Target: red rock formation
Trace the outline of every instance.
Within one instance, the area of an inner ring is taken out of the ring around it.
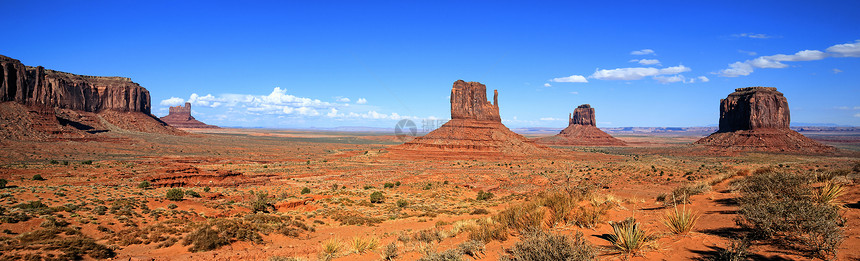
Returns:
[[[554,136],[539,138],[534,141],[540,144],[563,145],[588,146],[624,146],[626,143],[611,136],[596,127],[595,110],[588,104],[584,104],[577,107],[569,117],[569,126],[563,130],[558,134]]]
[[[494,91],[494,104],[486,100],[486,86],[477,82],[466,82],[459,80],[453,84],[451,95],[451,115],[452,119],[437,129],[427,134],[400,145],[389,148],[390,151],[398,153],[410,152],[418,152],[425,156],[429,153],[437,152],[441,155],[456,157],[459,153],[493,155],[534,155],[548,152],[547,148],[535,144],[528,139],[511,131],[501,123],[498,106],[498,92]]]
[[[118,128],[126,130],[173,134],[184,133],[168,126],[150,114],[150,96],[146,89],[124,77],[107,77],[78,75],[35,67],[24,66],[20,61],[0,55],[0,121],[0,137],[15,139],[32,139],[41,140],[57,138],[83,138],[90,134],[105,132]]]
[[[208,125],[195,119],[191,114],[191,103],[186,102],[184,107],[180,105],[178,106],[173,106],[169,107],[169,114],[159,119],[170,125],[177,128],[219,128],[216,126]]]
[[[833,150],[833,148],[821,144],[794,131],[789,129],[790,115],[787,99],[773,87],[749,87],[737,89],[726,98],[721,100],[719,130],[712,134],[695,142],[720,150],[743,151],[806,152],[817,153]]]

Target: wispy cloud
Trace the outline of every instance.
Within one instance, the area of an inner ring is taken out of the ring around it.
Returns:
[[[348,98],[346,97],[342,97],[338,96],[340,97],[335,97],[337,102],[349,102],[352,101]]]
[[[553,86],[549,83],[544,83],[543,87],[544,86],[545,87],[549,87]]]
[[[736,34],[732,35],[733,37],[744,38],[763,39],[774,38],[774,36],[764,34],[756,33],[743,33],[739,34]]]
[[[364,98],[360,98],[355,102],[358,104],[366,104],[367,102],[368,101]]]
[[[817,50],[803,50],[796,53],[788,55],[784,54],[779,54],[767,56],[763,56],[742,62],[736,62],[728,65],[728,68],[715,73],[724,77],[732,77],[745,76],[751,74],[757,68],[785,68],[789,66],[782,62],[789,62],[810,61],[821,60],[830,57],[860,57],[860,39],[854,43],[838,44],[827,48],[825,52]]]
[[[749,55],[749,56],[753,56],[757,55],[757,53],[753,51],[738,50],[739,53],[741,53]]]
[[[639,50],[633,51],[629,54],[634,55],[644,55],[655,54],[655,52],[651,49],[641,49],[643,50]]]
[[[678,66],[670,67],[660,69],[652,67],[636,67],[628,68],[606,69],[602,70],[598,69],[589,77],[592,78],[602,80],[638,80],[648,76],[673,75],[692,70],[690,68],[682,65]]]
[[[185,100],[181,98],[176,97],[172,97],[161,101],[160,104],[160,105],[165,106],[172,106],[183,105],[185,102]]]
[[[570,76],[551,79],[550,82],[561,82],[580,83],[586,83],[588,82],[586,78],[584,76],[580,75],[572,75]]]
[[[630,60],[630,62],[636,62],[643,65],[659,65],[660,63],[661,62],[657,59],[632,59],[634,60]]]
[[[834,74],[837,74],[843,72],[842,70],[835,68],[832,70]]]

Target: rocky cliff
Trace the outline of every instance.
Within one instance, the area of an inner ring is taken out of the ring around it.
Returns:
[[[466,82],[462,80],[458,80],[453,85],[451,93],[451,119],[466,119],[501,122],[498,104],[498,92],[494,89],[494,102],[490,103],[486,97],[486,86],[478,82]]]
[[[169,114],[159,119],[174,127],[181,128],[219,128],[216,126],[208,125],[195,119],[191,114],[191,104],[186,101],[185,106],[180,105],[178,106],[173,106],[169,107]]]
[[[486,86],[480,83],[458,80],[453,85],[451,93],[451,111],[452,119],[437,129],[427,134],[400,145],[388,149],[395,154],[402,156],[414,155],[422,157],[435,156],[443,157],[506,156],[526,156],[549,153],[550,149],[536,144],[526,138],[513,132],[501,123],[498,105],[498,91],[494,92],[494,103],[488,102],[486,98]]]
[[[587,146],[622,146],[627,144],[623,141],[619,140],[604,132],[596,127],[595,109],[588,104],[584,104],[577,107],[572,114],[569,115],[569,126],[564,129],[558,134],[554,136],[538,138],[534,141],[539,144],[562,145]]]
[[[0,137],[8,139],[37,140],[70,139],[93,139],[92,135],[118,129],[145,132],[172,134],[184,134],[165,124],[150,114],[150,96],[148,91],[128,78],[118,77],[85,76],[51,70],[40,67],[24,66],[20,61],[0,55]]]
[[[0,73],[0,101],[13,101],[27,105],[59,108],[90,112],[98,112],[104,110],[150,113],[150,96],[147,90],[128,78],[118,77],[85,76],[45,69],[41,66],[35,67],[24,66],[20,61],[0,55]]]
[[[748,87],[737,89],[726,98],[721,100],[720,107],[719,131],[697,141],[696,144],[703,144],[719,150],[740,151],[764,151],[787,152],[819,153],[833,150],[833,148],[823,145],[796,132],[789,129],[790,115],[787,99],[775,87]]]

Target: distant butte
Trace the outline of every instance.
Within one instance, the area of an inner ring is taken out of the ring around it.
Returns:
[[[548,137],[537,138],[535,141],[540,144],[561,145],[590,146],[625,146],[625,142],[615,138],[596,127],[595,110],[588,104],[584,104],[577,107],[569,117],[569,126],[556,135]]]
[[[789,128],[790,122],[790,114],[787,99],[775,87],[747,87],[737,89],[726,98],[721,100],[720,109],[719,130],[712,134],[695,142],[695,144],[700,144],[723,150],[793,152],[804,152],[819,153],[833,150],[833,147],[823,145]]]
[[[169,107],[169,114],[159,119],[170,125],[177,128],[220,128],[213,125],[208,125],[195,119],[191,114],[191,104],[186,101],[185,106],[180,105],[178,106],[173,106]]]
[[[390,151],[401,152],[417,152],[427,156],[427,153],[438,152],[451,156],[455,156],[459,153],[495,155],[533,155],[547,152],[547,148],[536,144],[524,137],[511,131],[501,123],[498,104],[498,92],[494,91],[493,103],[487,102],[486,86],[478,82],[466,82],[458,79],[453,85],[451,92],[451,120],[432,132],[400,145],[389,148]]]

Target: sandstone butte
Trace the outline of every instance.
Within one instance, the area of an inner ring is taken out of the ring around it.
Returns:
[[[695,142],[695,144],[702,144],[719,150],[740,151],[763,151],[817,153],[831,151],[833,147],[826,146],[806,137],[795,131],[789,129],[790,115],[787,99],[775,87],[748,87],[737,89],[720,102],[720,115],[718,131]]]
[[[151,114],[150,96],[148,90],[124,77],[108,77],[79,75],[46,69],[40,66],[36,67],[25,66],[18,60],[0,55],[0,137],[7,139],[40,140],[55,139],[73,139],[88,138],[93,134],[117,130],[172,134],[181,134],[185,133],[163,123]]]
[[[187,101],[184,106],[181,105],[177,106],[173,106],[169,107],[169,114],[159,119],[173,127],[180,128],[220,128],[213,125],[208,125],[195,119],[191,114],[191,104]]]
[[[595,110],[588,104],[584,104],[577,107],[569,117],[569,125],[558,134],[553,136],[539,138],[534,141],[540,144],[563,145],[588,146],[623,146],[627,143],[615,138],[596,127]]]
[[[487,101],[486,86],[478,82],[466,82],[458,79],[453,85],[451,92],[451,120],[437,129],[403,144],[388,148],[393,152],[417,152],[423,155],[431,155],[454,156],[463,153],[474,155],[503,155],[522,156],[547,153],[549,150],[545,147],[535,144],[527,138],[515,133],[502,124],[499,112],[498,99],[498,91],[494,91],[493,103]]]

